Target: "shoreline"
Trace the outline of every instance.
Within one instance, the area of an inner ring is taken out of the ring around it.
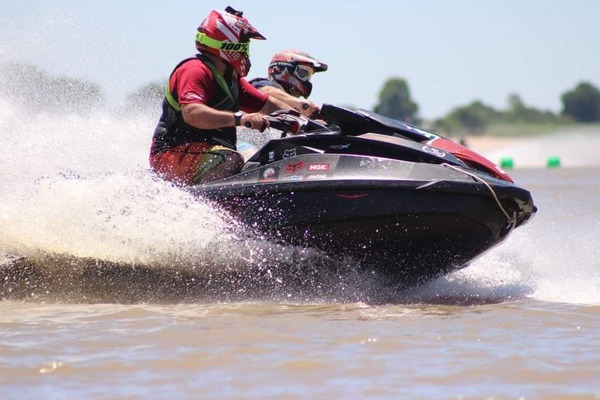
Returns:
[[[546,135],[522,136],[517,137],[513,136],[464,136],[467,147],[498,165],[506,158],[514,160],[514,167],[547,167],[551,160],[558,160],[561,167],[592,166],[600,166],[600,159],[597,154],[600,147],[600,135],[595,131],[587,131],[576,130],[553,133]]]
[[[600,124],[576,124],[578,125],[554,127],[542,133],[533,133],[530,128],[530,134],[524,134],[498,135],[490,133],[479,135],[465,135],[464,139],[468,147],[477,152],[483,153],[500,150],[526,144],[561,142],[571,139],[585,137],[590,142],[596,143],[600,138]],[[452,137],[452,140],[459,141],[458,137]]]
[[[467,148],[479,153],[487,153],[487,152],[500,150],[507,147],[510,147],[523,142],[528,138],[524,137],[519,138],[515,137],[510,137],[490,136],[484,135],[482,136],[465,136],[464,140]]]

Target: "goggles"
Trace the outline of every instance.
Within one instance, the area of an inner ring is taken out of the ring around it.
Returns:
[[[243,53],[245,57],[250,57],[249,46],[249,41],[244,42],[240,43],[235,43],[227,41],[221,41],[208,37],[205,33],[197,32],[196,37],[196,41],[201,44],[206,46],[226,52],[234,52]]]
[[[310,81],[311,78],[314,72],[314,69],[308,66],[300,64],[297,64],[294,70],[294,75],[299,79],[305,82]]]

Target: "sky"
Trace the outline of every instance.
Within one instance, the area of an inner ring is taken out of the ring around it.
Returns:
[[[19,0],[0,3],[0,60],[23,62],[35,65],[53,76],[68,76],[96,82],[113,103],[123,102],[127,94],[150,82],[164,81],[179,61],[195,53],[194,39],[197,26],[212,9],[223,9],[228,5],[243,11],[245,16],[268,40],[251,42],[251,68],[248,78],[266,75],[268,63],[275,52],[290,48],[302,49],[329,65],[329,71],[314,75],[311,99],[318,104],[327,103],[373,109],[386,79],[405,78],[423,119],[441,118],[454,108],[479,100],[497,109],[506,109],[509,94],[518,94],[526,105],[559,113],[562,106],[560,96],[581,82],[588,82],[600,88],[600,0],[395,0],[305,0],[298,2],[230,0],[226,1],[187,0],[169,1],[135,0]]]

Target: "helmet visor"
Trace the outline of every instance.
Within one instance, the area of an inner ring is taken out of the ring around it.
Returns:
[[[235,43],[227,41],[221,41],[208,37],[205,33],[197,32],[196,37],[196,41],[201,44],[224,52],[235,52],[242,53],[246,58],[250,56],[249,47],[249,41],[239,43]]]

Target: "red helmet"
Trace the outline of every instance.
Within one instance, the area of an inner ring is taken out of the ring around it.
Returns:
[[[246,77],[251,65],[249,58],[249,43],[250,39],[266,39],[253,27],[249,23],[247,19],[243,17],[243,13],[228,6],[225,11],[220,11],[214,10],[205,18],[197,29],[196,40],[196,47],[198,51],[212,54],[219,57],[234,68],[241,77]]]
[[[308,98],[312,90],[312,84],[310,81],[313,73],[327,70],[328,66],[304,52],[297,50],[285,50],[274,55],[269,65],[268,70],[269,77],[277,82],[288,93],[296,97],[302,96]]]

